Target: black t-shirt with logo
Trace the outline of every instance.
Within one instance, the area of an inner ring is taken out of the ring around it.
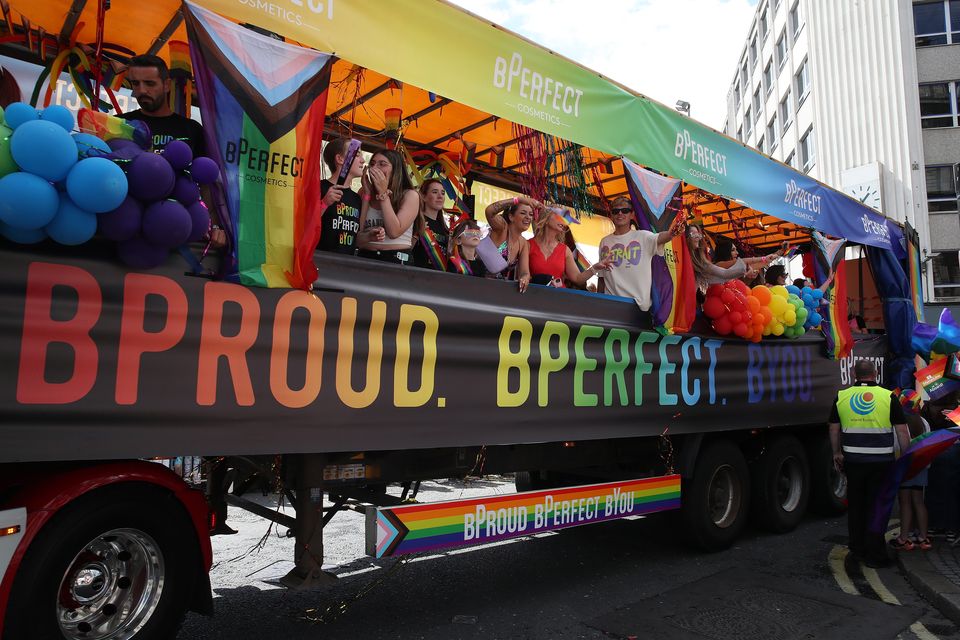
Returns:
[[[443,213],[441,210],[435,220],[424,216],[424,220],[428,229],[432,232],[437,242],[438,250],[446,258],[449,233],[442,219]],[[414,266],[439,270],[443,270],[443,265],[434,265],[427,252],[423,244],[423,240],[419,239],[413,249]]]
[[[139,120],[145,122],[149,128],[152,136],[152,142],[154,150],[160,150],[170,141],[175,139],[184,141],[190,146],[195,157],[206,156],[206,149],[202,125],[198,122],[175,113],[167,116],[157,117],[148,115],[139,110],[122,114],[118,117],[128,120]]]
[[[341,200],[325,209],[322,216],[321,236],[317,248],[321,250],[353,255],[355,251],[356,237],[359,227],[361,197],[351,189],[343,188]],[[332,184],[329,180],[321,180],[321,197],[325,196]]]

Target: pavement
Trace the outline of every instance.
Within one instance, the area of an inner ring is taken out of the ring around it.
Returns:
[[[942,537],[931,538],[934,547],[928,551],[922,551],[918,548],[908,551],[897,551],[897,561],[910,583],[932,604],[946,617],[960,625],[960,544],[952,546]]]

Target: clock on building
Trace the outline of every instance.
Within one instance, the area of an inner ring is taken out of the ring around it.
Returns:
[[[862,183],[864,184],[854,185],[848,188],[846,193],[862,203],[880,212],[881,204],[881,200],[879,183]]]
[[[865,165],[845,170],[841,174],[842,191],[865,205],[870,207],[881,213],[883,204],[881,185],[882,169],[880,163],[870,163]]]

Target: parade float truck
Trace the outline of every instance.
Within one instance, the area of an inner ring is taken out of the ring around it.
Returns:
[[[230,270],[247,258],[228,248],[225,268],[190,269],[177,252],[155,269],[133,269],[117,260],[113,243],[97,238],[82,245],[0,243],[0,574],[0,625],[4,640],[48,638],[162,638],[173,634],[187,610],[211,614],[211,535],[228,532],[227,504],[246,509],[287,528],[296,539],[295,566],[282,582],[293,589],[320,585],[335,578],[322,571],[324,525],[345,508],[365,512],[368,553],[376,558],[485,543],[620,518],[671,510],[687,538],[707,551],[732,545],[749,519],[776,533],[794,529],[809,507],[833,514],[843,510],[844,479],[834,471],[825,422],[835,392],[850,382],[854,360],[889,358],[885,337],[860,335],[844,358],[829,359],[820,332],[752,341],[716,334],[704,320],[681,331],[656,330],[631,299],[534,286],[521,296],[514,284],[318,252],[313,257],[319,275],[308,290],[251,283]],[[329,3],[330,15],[313,13],[296,1],[280,14],[225,0],[204,7],[338,55],[330,83],[365,65],[353,91],[330,92],[326,135],[335,135],[352,106],[352,132],[375,150],[377,125],[363,120],[398,99],[389,79],[404,81],[405,107],[420,127],[406,127],[406,148],[461,151],[470,134],[483,137],[466,177],[518,187],[523,182],[509,120],[590,143],[594,134],[569,126],[604,100],[628,105],[609,113],[626,118],[643,141],[620,151],[606,134],[596,136],[593,166],[614,165],[594,182],[593,200],[629,191],[620,156],[685,179],[672,201],[700,215],[713,232],[732,235],[741,215],[760,222],[741,240],[761,253],[810,238],[799,224],[891,253],[890,235],[899,228],[870,209],[683,116],[444,3]],[[552,67],[555,97],[539,109],[470,100],[453,86],[434,87],[445,98],[415,88],[430,84],[389,59],[369,60],[346,21],[373,36],[395,30],[403,11],[435,37],[471,44],[493,39],[490,69],[435,78],[440,83],[492,75],[500,84],[529,75],[526,66]],[[422,480],[515,473],[518,493],[419,505],[414,498]],[[205,486],[190,485],[157,459],[202,456]],[[264,487],[282,493],[296,515],[262,507],[242,494]],[[291,27],[301,19],[319,25],[328,43]],[[743,190],[724,176],[750,184],[771,183],[770,193]],[[631,117],[630,104],[658,115],[651,121]],[[428,28],[433,20],[446,20],[448,32]],[[146,50],[148,42],[128,42],[130,50]]]

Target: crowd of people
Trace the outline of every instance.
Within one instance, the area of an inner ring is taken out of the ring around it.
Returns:
[[[522,195],[490,203],[483,212],[490,232],[483,234],[479,222],[465,215],[448,225],[443,208],[447,194],[440,179],[427,179],[417,188],[411,183],[400,152],[388,149],[375,152],[365,167],[360,154],[350,155],[349,139],[333,139],[324,147],[323,160],[331,175],[345,177],[336,184],[325,179],[320,186],[325,207],[318,250],[344,253],[404,265],[516,282],[521,293],[531,284],[586,289],[591,278],[598,276],[597,291],[635,300],[642,311],[650,311],[651,299],[652,260],[673,237],[685,232],[701,296],[709,285],[740,278],[749,284],[786,284],[785,267],[771,263],[786,253],[786,243],[774,253],[760,257],[741,257],[734,242],[721,238],[714,247],[701,225],[687,225],[680,215],[667,230],[657,233],[637,228],[635,209],[627,197],[616,197],[608,204],[614,231],[599,242],[599,261],[582,270],[578,263],[570,226],[580,223],[567,207]],[[362,181],[359,193],[350,185],[357,177]],[[533,237],[525,238],[532,226]]]

